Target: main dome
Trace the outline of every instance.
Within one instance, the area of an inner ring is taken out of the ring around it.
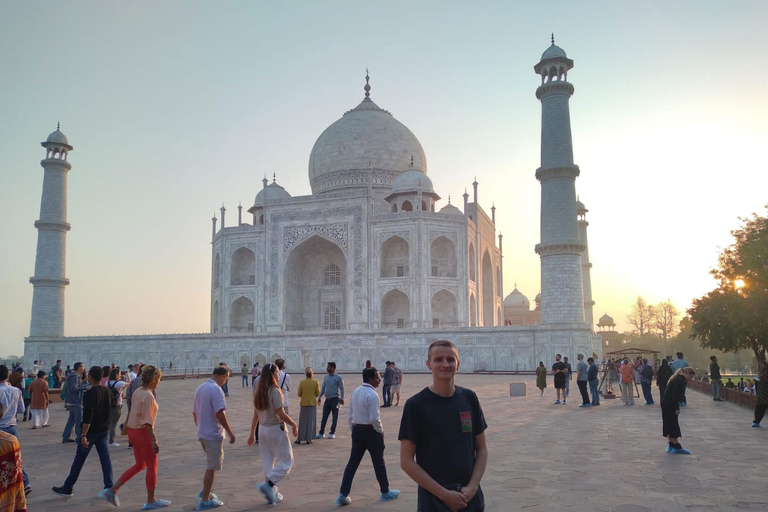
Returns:
[[[387,111],[377,106],[367,94],[370,87],[366,85],[366,97],[357,107],[345,113],[343,117],[328,127],[317,140],[310,155],[308,173],[313,194],[325,193],[353,189],[367,189],[369,185],[378,189],[390,190],[396,177],[411,166],[411,157],[415,166],[426,174],[427,164],[423,148],[414,134]]]

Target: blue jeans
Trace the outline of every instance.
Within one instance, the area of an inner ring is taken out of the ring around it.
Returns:
[[[113,485],[112,475],[113,476],[111,461],[108,450],[108,431],[91,434],[90,432],[85,436],[89,444],[89,448],[84,448],[78,439],[76,455],[71,467],[70,472],[63,486],[64,490],[71,491],[76,483],[83,466],[92,448],[95,446],[99,456],[103,475],[103,480],[104,488],[111,488]]]
[[[721,399],[722,387],[722,383],[721,379],[713,379],[712,382],[712,389],[713,399],[717,400]]]
[[[65,440],[70,438],[73,426],[74,427],[77,440],[79,440],[81,433],[82,411],[82,406],[79,404],[68,404],[69,416],[63,432],[62,437]]]
[[[382,397],[384,402],[384,406],[388,406],[391,405],[391,384],[383,384],[382,391]]]
[[[589,386],[592,399],[591,405],[599,405],[600,401],[600,397],[598,391],[599,379],[594,379],[589,382]]]
[[[570,382],[570,376],[568,376],[568,378],[566,380],[566,396],[569,396]]]
[[[5,432],[15,436],[20,441],[18,433],[17,426],[15,425],[11,425],[0,429]],[[25,487],[29,486],[29,481],[27,473],[23,470],[23,461],[22,463],[23,482]]]
[[[339,397],[329,397],[324,401],[320,429],[319,433],[324,435],[325,428],[329,415],[332,415],[332,422],[329,434],[335,434],[335,432],[337,425],[339,411],[338,406],[340,399]]]
[[[249,376],[247,375],[242,375],[242,387],[246,387],[248,386],[248,382]]]
[[[641,385],[644,397],[646,401],[646,404],[654,404],[654,401],[652,395],[652,387],[650,382],[641,382]]]

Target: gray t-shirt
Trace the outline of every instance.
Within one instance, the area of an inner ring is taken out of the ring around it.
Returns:
[[[588,371],[588,367],[587,363],[582,360],[577,363],[577,368],[576,366],[577,371],[581,372],[579,377],[578,380],[581,381],[587,381],[588,379],[587,373]]]
[[[269,400],[270,406],[265,410],[258,410],[259,418],[259,424],[263,426],[272,426],[281,424],[283,422],[276,414],[275,410],[284,407],[280,390],[276,387],[271,387],[269,394]]]

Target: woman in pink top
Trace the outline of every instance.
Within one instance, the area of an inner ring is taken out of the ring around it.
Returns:
[[[135,464],[126,470],[123,474],[110,489],[102,491],[99,495],[115,506],[119,506],[119,501],[116,495],[119,489],[134,476],[145,468],[147,469],[146,476],[147,501],[141,510],[153,510],[169,506],[171,501],[156,498],[155,491],[157,480],[157,464],[159,449],[154,427],[158,406],[153,394],[161,379],[161,370],[151,365],[145,365],[142,370],[140,377],[142,381],[141,387],[134,392],[128,417],[126,421],[128,429],[128,438],[134,449]]]

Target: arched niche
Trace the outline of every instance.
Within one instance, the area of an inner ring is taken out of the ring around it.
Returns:
[[[430,247],[430,262],[431,264],[430,275],[434,277],[448,277],[455,278],[457,275],[457,267],[456,248],[454,243],[448,238],[444,236],[440,236],[433,241]]]
[[[218,301],[214,301],[211,312],[211,327],[212,333],[219,333],[219,305]]]
[[[220,257],[219,253],[216,253],[214,260],[213,281],[213,285],[214,289],[218,289],[220,286],[221,264]]]
[[[494,294],[493,289],[494,277],[494,273],[489,252],[486,250],[483,255],[481,275],[482,281],[482,298],[483,326],[494,326]]]
[[[381,303],[381,324],[382,328],[405,328],[410,327],[411,318],[410,313],[410,302],[408,296],[400,290],[392,290],[383,296]]]
[[[401,211],[409,211],[407,212],[413,211],[413,207],[411,202],[406,200],[405,202],[404,200],[401,206]]]
[[[470,296],[469,312],[470,320],[470,326],[477,326],[477,311],[476,298],[474,293],[471,293]]]
[[[249,248],[241,247],[233,253],[230,270],[230,285],[234,286],[243,285],[250,285],[255,284],[255,255]]]
[[[474,246],[471,242],[469,245],[468,258],[468,273],[470,281],[476,282],[476,259]]]
[[[230,307],[229,318],[229,332],[253,332],[255,321],[255,308],[253,302],[249,299],[245,297],[240,297],[234,301]]]
[[[496,268],[496,287],[497,295],[502,298],[502,284],[501,269],[498,265]],[[498,324],[500,325],[500,321]]]
[[[398,236],[391,236],[385,240],[381,247],[380,256],[381,264],[380,273],[380,277],[384,278],[395,277],[405,277],[410,275],[410,267],[409,246],[407,241]]]
[[[338,326],[342,329],[346,328],[345,319],[346,306],[347,270],[346,256],[336,244],[318,235],[313,235],[294,248],[289,255],[285,266],[284,283],[285,290],[284,295],[285,329],[289,331],[296,330],[321,330],[326,329],[325,311],[330,304],[339,309],[340,316]]]
[[[433,295],[431,301],[431,314],[433,327],[453,327],[458,326],[457,309],[457,301],[454,294],[446,290],[440,290]]]

